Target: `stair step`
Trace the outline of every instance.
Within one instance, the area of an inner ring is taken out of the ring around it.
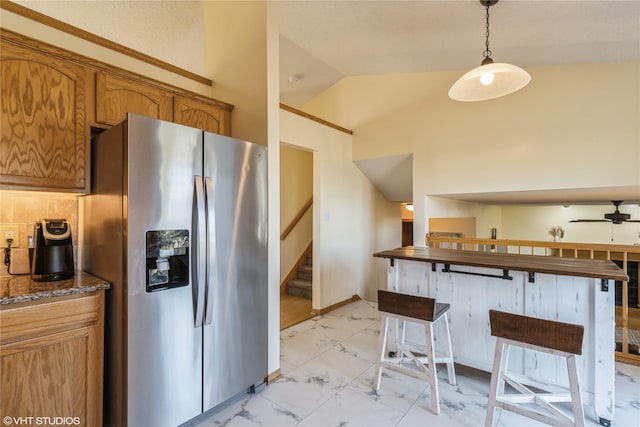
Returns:
[[[299,279],[308,280],[308,281],[312,280],[312,270],[313,270],[312,266],[308,265],[300,265],[296,271],[296,278]]]
[[[309,299],[313,298],[312,297],[312,282],[308,280],[293,279],[287,283],[287,293],[290,295],[297,296]]]
[[[311,266],[312,264],[312,259],[313,261],[312,254],[313,253],[310,253],[306,255],[306,265],[307,265]]]

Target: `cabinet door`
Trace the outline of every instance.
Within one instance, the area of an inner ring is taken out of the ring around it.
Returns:
[[[3,188],[35,187],[39,189],[86,191],[88,184],[88,140],[85,115],[86,87],[89,76],[88,69],[67,61],[3,42],[0,48],[1,115],[0,122],[0,181]]]
[[[82,425],[87,419],[86,407],[83,397],[87,391],[87,381],[86,356],[88,347],[90,328],[85,328],[69,333],[33,340],[21,348],[2,352],[1,362],[3,387],[2,400],[3,413],[16,417],[58,415],[77,417]]]
[[[163,120],[172,121],[173,117],[173,95],[161,89],[106,73],[98,72],[96,76],[96,122],[110,125],[114,125],[125,119],[128,112]]]
[[[230,136],[230,110],[213,102],[208,102],[204,100],[190,98],[179,96],[174,96],[174,122],[218,134]]]
[[[48,302],[8,309],[4,308],[0,312],[2,327],[0,331],[0,377],[1,381],[0,400],[3,416],[20,417],[53,417],[57,416],[72,417],[68,424],[88,426],[97,426],[102,424],[103,348],[103,327],[104,293],[65,300]]]

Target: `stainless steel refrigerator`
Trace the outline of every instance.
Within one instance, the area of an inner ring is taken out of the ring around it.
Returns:
[[[130,114],[124,122],[98,135],[92,143],[92,193],[84,198],[84,269],[110,282],[105,314],[105,426],[154,427],[180,425],[236,396],[263,384],[267,375],[267,162],[266,147],[167,122]]]

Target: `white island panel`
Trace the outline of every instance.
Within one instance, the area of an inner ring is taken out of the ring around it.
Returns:
[[[431,262],[396,259],[390,259],[388,273],[388,289],[408,294],[431,297],[440,302],[450,304],[451,332],[454,356],[456,363],[491,372],[496,339],[491,334],[488,312],[492,309],[546,319],[584,325],[583,355],[578,358],[578,367],[584,403],[593,407],[597,417],[606,420],[613,420],[614,388],[614,332],[613,281],[604,280],[609,289],[602,288],[602,279],[533,273],[534,282],[529,282],[530,274],[524,271],[508,271],[510,280],[492,276],[503,276],[503,270],[465,265],[450,265],[450,272],[443,272],[444,264],[437,262],[435,272]],[[510,353],[510,368],[541,379],[568,385],[566,365],[563,359],[529,350],[513,349]],[[424,328],[413,324],[406,327],[406,338],[417,343],[424,342]]]

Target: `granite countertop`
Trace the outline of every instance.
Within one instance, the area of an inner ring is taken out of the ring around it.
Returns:
[[[30,275],[21,275],[5,277],[0,277],[0,305],[2,305],[39,300],[61,296],[73,295],[92,292],[109,289],[110,285],[107,281],[101,279],[82,271],[76,271],[75,277],[63,280],[48,282],[38,282],[31,280]]]
[[[503,269],[539,273],[585,277],[624,281],[629,277],[614,262],[607,260],[583,259],[533,255],[492,253],[465,251],[449,249],[438,249],[407,246],[400,248],[378,252],[372,256],[376,257],[458,265],[462,265]]]

